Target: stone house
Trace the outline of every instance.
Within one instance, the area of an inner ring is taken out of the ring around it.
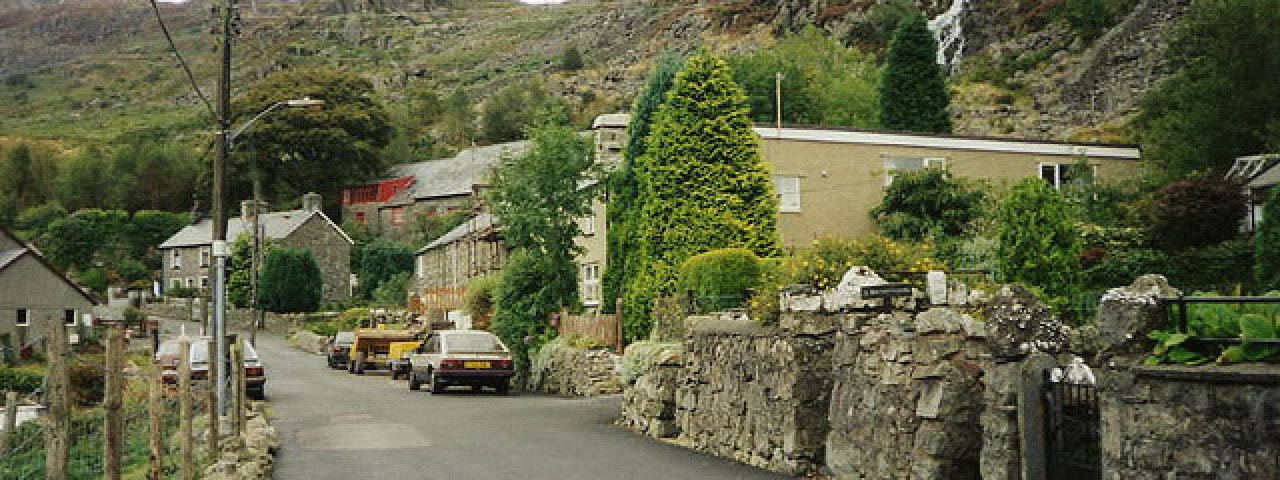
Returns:
[[[499,233],[497,218],[488,212],[480,212],[416,252],[415,275],[409,291],[411,309],[423,313],[434,311],[446,312],[464,310],[463,300],[466,288],[472,278],[488,275],[497,272],[505,265],[508,253]]]
[[[323,276],[323,302],[337,302],[351,297],[351,279],[350,258],[353,240],[321,210],[321,198],[317,193],[304,194],[302,209],[258,214],[259,228],[263,239],[279,246],[307,250],[317,259]],[[165,289],[179,287],[202,289],[211,288],[211,265],[212,223],[211,219],[203,219],[175,233],[158,247],[162,258],[162,284]],[[227,230],[228,243],[233,242],[241,235],[252,235],[253,201],[244,201],[241,216],[228,219]]]
[[[49,322],[63,322],[68,326],[92,324],[94,306],[99,305],[99,301],[45,261],[39,251],[19,239],[5,228],[0,227],[0,337],[7,337],[9,347],[18,348],[35,343],[47,335]]]
[[[469,211],[479,203],[479,190],[475,186],[486,184],[492,171],[504,157],[521,153],[528,147],[528,141],[514,142],[466,149],[451,158],[393,166],[385,180],[344,189],[341,201],[343,220],[361,226],[373,235],[403,243],[413,243],[420,240],[417,226],[426,219],[457,212]]]
[[[579,297],[584,307],[597,308],[602,300],[602,281],[606,262],[607,236],[606,199],[602,194],[592,201],[591,214],[578,220],[582,235],[574,241],[583,251],[577,258],[579,277]],[[630,116],[626,114],[607,114],[598,116],[593,122],[592,133],[595,144],[595,162],[605,170],[610,171],[621,167],[623,160],[623,150],[627,142],[627,128]]]

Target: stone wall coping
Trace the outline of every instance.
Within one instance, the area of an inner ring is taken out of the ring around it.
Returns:
[[[1187,382],[1241,384],[1280,385],[1280,365],[1262,364],[1250,364],[1246,365],[1216,366],[1187,366],[1171,365],[1149,366],[1132,366],[1132,372],[1139,377]]]

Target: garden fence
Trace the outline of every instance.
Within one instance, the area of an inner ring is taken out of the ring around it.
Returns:
[[[620,353],[622,346],[620,315],[577,315],[559,314],[557,328],[560,336],[569,337],[575,336],[594,339],[606,345],[614,346]]]

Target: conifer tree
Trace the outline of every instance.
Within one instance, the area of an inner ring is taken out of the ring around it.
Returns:
[[[943,73],[936,60],[937,48],[936,41],[928,29],[924,18],[917,14],[905,17],[895,31],[887,50],[887,63],[879,90],[880,116],[884,128],[891,130],[924,133],[951,133],[950,115],[947,109],[949,98]]]
[[[621,289],[634,275],[635,259],[639,253],[634,236],[639,213],[637,196],[639,192],[636,180],[636,160],[643,155],[653,115],[661,104],[682,64],[682,59],[677,55],[669,53],[662,56],[651,73],[644,91],[637,97],[630,117],[628,129],[628,142],[624,151],[623,164],[619,170],[610,175],[608,187],[610,201],[607,208],[607,265],[603,280],[602,298],[606,309],[612,310],[618,297],[622,295]]]
[[[640,249],[636,276],[629,282],[625,298],[625,334],[629,339],[648,334],[652,300],[675,289],[677,267],[691,256],[717,248],[744,247],[765,258],[781,253],[776,226],[777,205],[769,174],[760,157],[758,141],[753,132],[746,95],[723,60],[703,52],[688,59],[654,117],[644,156],[637,161],[637,180],[640,190],[640,212],[636,235]]]

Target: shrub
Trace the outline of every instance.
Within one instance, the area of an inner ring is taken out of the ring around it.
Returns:
[[[1173,272],[1169,270],[1170,261],[1168,255],[1161,251],[1152,249],[1133,249],[1113,252],[1109,252],[1104,259],[1084,271],[1085,284],[1095,288],[1107,288],[1128,285],[1140,275],[1152,273],[1161,274],[1171,278]]]
[[[884,276],[893,271],[926,271],[946,268],[944,263],[931,256],[932,249],[926,244],[899,243],[881,236],[869,236],[859,240],[847,240],[832,236],[824,236],[815,241],[813,247],[783,261],[779,275],[785,282],[812,285],[820,289],[828,289],[836,287],[848,269],[854,266],[866,266]]]
[[[391,305],[403,307],[406,303],[407,294],[412,274],[409,272],[401,272],[391,276],[380,283],[373,293],[373,298],[375,302],[385,305]]]
[[[1159,189],[1155,194],[1149,210],[1150,223],[1149,236],[1157,247],[1169,250],[1216,245],[1237,235],[1241,220],[1246,213],[1244,197],[1241,188],[1238,184],[1224,180],[1206,177],[1197,177],[1175,182]]]
[[[12,368],[0,367],[0,391],[16,391],[20,393],[30,393],[42,387],[44,376],[37,373]]]
[[[998,269],[1002,281],[1022,283],[1038,287],[1049,294],[1050,303],[1055,303],[1054,299],[1069,298],[1079,289],[1079,262],[1081,247],[1080,236],[1075,217],[1075,212],[1065,200],[1041,178],[1027,178],[1016,184],[998,209],[997,217],[999,226]]]
[[[1264,291],[1280,289],[1280,187],[1272,187],[1269,198],[1263,207],[1263,220],[1256,230],[1255,237],[1254,263],[1253,267],[1255,286],[1256,291]]]
[[[360,294],[367,298],[375,298],[375,292],[382,284],[400,273],[412,271],[414,266],[415,252],[410,247],[382,239],[378,239],[359,247],[359,262],[356,271],[359,280]],[[403,303],[404,299],[400,299],[397,303]]]
[[[680,267],[680,287],[683,291],[690,292],[696,305],[703,311],[712,311],[741,306],[746,299],[748,291],[756,287],[761,273],[760,260],[752,251],[742,248],[729,248],[715,250],[690,257]]]
[[[893,183],[888,187],[881,203],[869,213],[885,236],[899,240],[922,241],[941,235],[954,237],[964,233],[972,221],[980,217],[984,207],[985,193],[969,184],[956,179],[947,171],[936,168],[930,168],[915,172],[906,172],[895,174]]]
[[[465,295],[465,309],[468,315],[475,317],[490,314],[493,310],[496,292],[499,285],[499,278],[496,276],[473,277],[468,284]]]
[[[260,283],[259,306],[269,311],[280,313],[311,312],[318,310],[322,294],[322,275],[318,264],[309,251],[296,249],[278,248],[268,252],[264,260]]]
[[[102,401],[105,389],[105,370],[99,357],[98,362],[89,362],[68,366],[70,393],[73,402],[80,405],[95,405]]]
[[[501,283],[497,290],[491,330],[510,347],[518,370],[527,372],[530,355],[544,343],[555,337],[556,330],[550,327],[549,316],[561,307],[560,294],[552,277],[575,276],[575,268],[570,264],[567,270],[563,268],[563,264],[543,255],[531,255],[522,251],[512,255],[502,272]]]
[[[560,64],[560,69],[564,71],[576,71],[582,69],[584,66],[584,61],[580,51],[579,50],[576,45],[570,45],[565,48],[561,55]]]

